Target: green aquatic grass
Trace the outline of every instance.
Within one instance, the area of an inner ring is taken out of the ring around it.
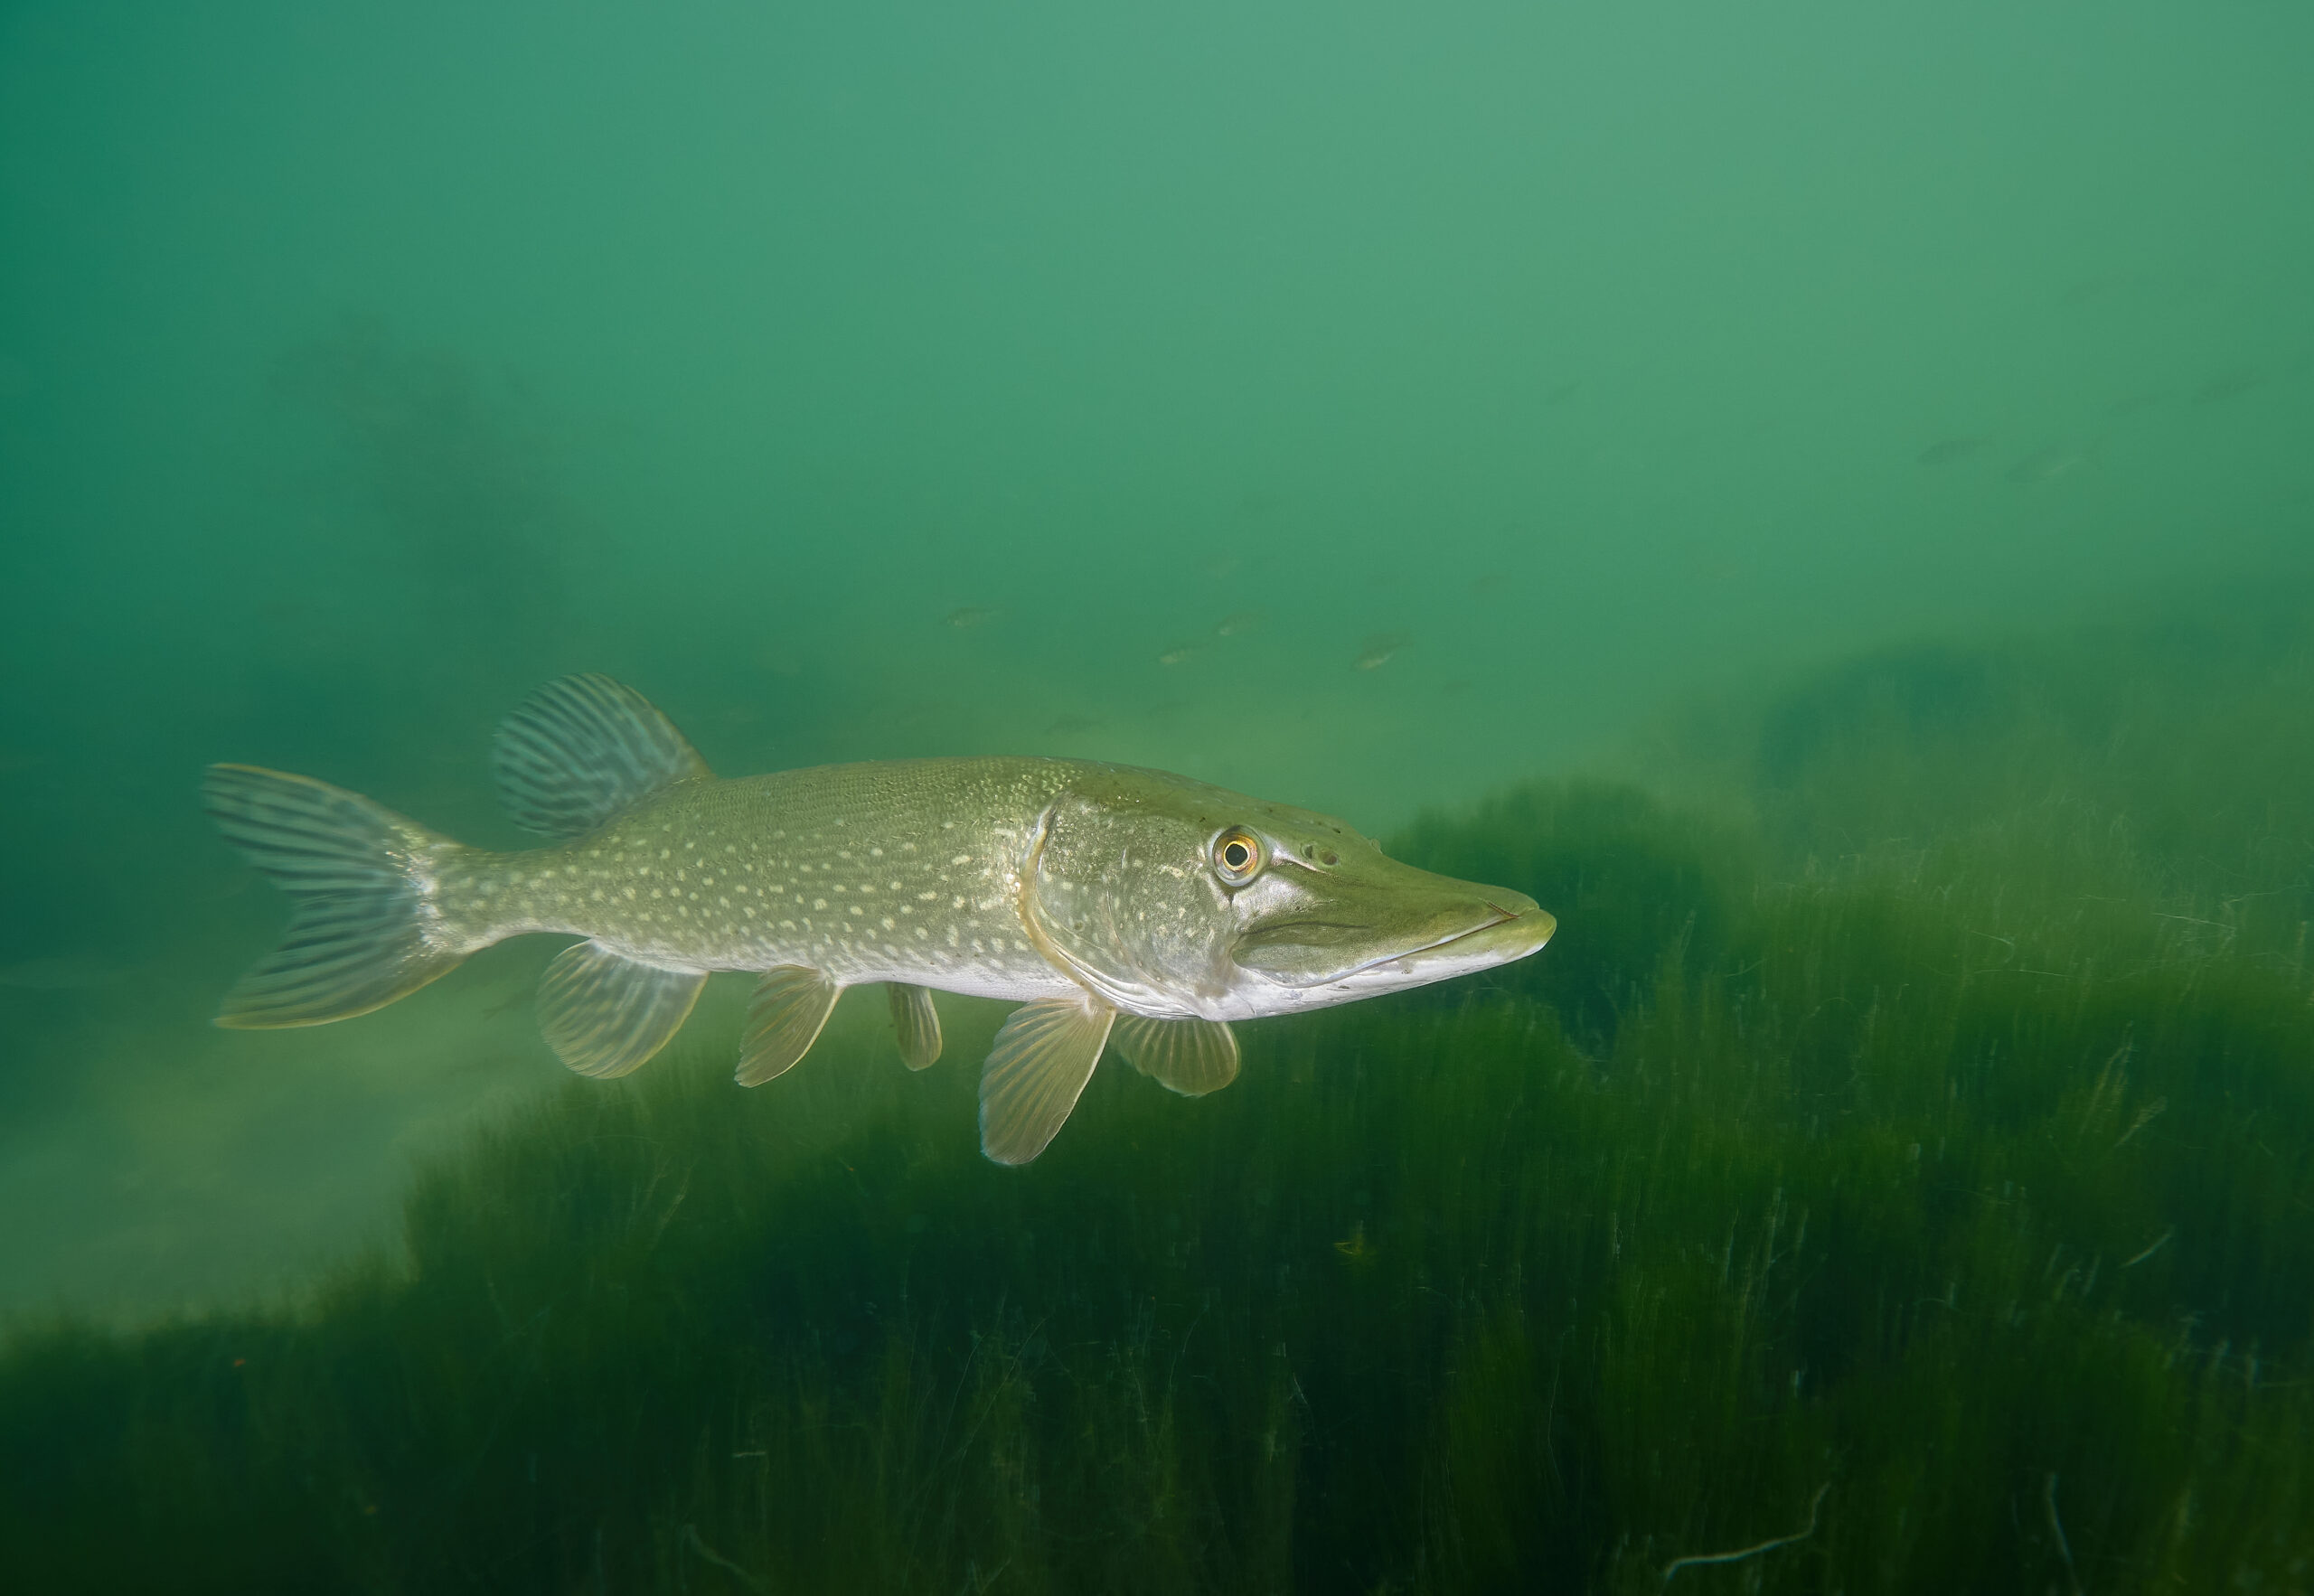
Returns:
[[[2140,819],[2159,777],[2112,769],[1982,695],[1932,714],[1870,688],[1860,709],[1709,815],[1605,782],[1536,785],[1412,829],[1395,850],[1432,867],[1532,889],[1563,916],[1551,950],[1491,977],[1246,1029],[1244,1077],[1215,1098],[1188,1103],[1113,1065],[1049,1153],[1024,1171],[989,1166],[974,1142],[974,1072],[1002,1010],[949,1002],[947,1059],[910,1075],[862,1011],[789,1077],[754,1094],[729,1086],[729,1038],[703,1034],[634,1081],[573,1084],[419,1175],[398,1253],[357,1262],[296,1305],[110,1336],[70,1323],[19,1328],[0,1363],[0,1539],[32,1589],[684,1591],[2291,1590],[2314,1581],[2314,1041],[2293,794],[2215,802],[2167,835]],[[2230,723],[2280,725],[2291,672],[2247,673]],[[1940,831],[1898,776],[1958,806]],[[2259,744],[2262,781],[2300,756]],[[1877,786],[1856,748],[1888,756]]]
[[[1577,1035],[1523,981],[1250,1028],[1242,1082],[1198,1103],[1105,1069],[1060,1141],[1027,1172],[987,1166],[972,1143],[972,1071],[999,1010],[957,1004],[946,1064],[911,1077],[864,1028],[774,1089],[739,1094],[704,1048],[626,1084],[578,1083],[424,1174],[409,1199],[404,1257],[353,1267],[305,1308],[102,1338],[67,1326],[20,1335],[0,1375],[0,1530],[42,1588],[1386,1590],[1754,1588],[2211,1588],[2253,1572],[2287,1589],[2314,1565],[2314,1016],[2302,974],[2180,937],[2147,909],[2059,906],[1924,869],[1773,885],[1635,793],[1538,788],[1416,840],[1433,860],[1599,870],[1576,887],[1636,906],[1596,947],[1570,917],[1566,962],[1615,1023]],[[1737,1563],[1673,1563],[1794,1535]]]

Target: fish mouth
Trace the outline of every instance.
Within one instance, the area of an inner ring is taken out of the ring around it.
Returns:
[[[1413,959],[1487,939],[1505,927],[1529,922],[1529,929],[1537,934],[1531,944],[1509,957],[1519,957],[1541,946],[1556,930],[1556,918],[1536,906],[1523,912],[1502,907],[1490,900],[1483,900],[1491,917],[1482,924],[1434,939],[1430,942],[1372,959],[1346,972],[1344,978],[1394,962]]]
[[[1491,962],[1506,962],[1538,949],[1556,930],[1556,919],[1530,902],[1525,910],[1507,907],[1490,897],[1480,900],[1486,916],[1478,923],[1450,929],[1423,941],[1395,946],[1351,962],[1310,969],[1293,969],[1288,950],[1316,955],[1376,934],[1373,925],[1317,919],[1293,921],[1254,932],[1236,949],[1237,962],[1285,986],[1306,987],[1331,985],[1384,967],[1441,954],[1447,949],[1472,953],[1498,952],[1497,944],[1502,955]],[[1522,927],[1518,935],[1506,935],[1506,927]]]

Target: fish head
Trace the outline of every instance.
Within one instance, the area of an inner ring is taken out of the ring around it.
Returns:
[[[1393,859],[1341,820],[1157,773],[1117,770],[1076,784],[1045,812],[1024,878],[1024,904],[1048,953],[1105,1000],[1128,1012],[1230,1019],[1302,1011],[1422,985],[1509,962],[1537,952],[1555,931],[1556,920],[1523,893],[1432,874]]]

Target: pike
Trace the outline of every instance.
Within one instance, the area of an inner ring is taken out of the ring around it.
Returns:
[[[216,1023],[239,1029],[315,1026],[370,1012],[419,990],[484,947],[530,932],[579,935],[543,972],[537,1004],[544,1037],[568,1066],[588,1076],[620,1076],[652,1058],[682,1026],[710,972],[756,972],[736,1079],[751,1086],[776,1077],[806,1055],[847,986],[884,983],[903,1059],[922,1069],[942,1051],[933,990],[1016,1001],[984,1064],[979,1091],[983,1151],[999,1163],[1026,1164],[1050,1143],[1107,1048],[1178,1094],[1199,1096],[1228,1084],[1240,1065],[1231,1022],[1322,1008],[1490,968],[1534,953],[1557,923],[1523,894],[1453,880],[1397,862],[1340,821],[1155,771],[1073,759],[974,757],[851,764],[722,780],[644,697],[607,676],[567,676],[538,690],[500,727],[493,755],[499,792],[516,820],[553,844],[504,854],[465,847],[355,793],[309,778],[230,763],[209,767],[205,805],[227,839],[292,897],[285,939],[228,993]]]

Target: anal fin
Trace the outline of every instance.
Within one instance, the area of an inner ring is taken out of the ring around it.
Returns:
[[[1016,1008],[999,1032],[983,1068],[980,1089],[982,1141],[985,1156],[997,1162],[1019,1166],[1031,1160],[1045,1149],[1073,1110],[1104,1049],[1116,1010],[1088,998],[1039,1000]]]
[[[805,966],[776,966],[764,972],[750,1001],[736,1078],[740,1085],[752,1086],[769,1081],[796,1064],[816,1041],[842,989],[822,972]]]
[[[925,987],[901,982],[886,982],[898,1047],[909,1069],[922,1070],[936,1061],[943,1048],[940,1024],[931,991]]]
[[[537,1009],[544,1037],[565,1064],[580,1074],[599,1077],[623,1075],[644,1063],[670,1040],[688,1016],[707,980],[703,973],[669,970],[632,960],[594,941],[569,946],[549,965],[541,981]]]
[[[1109,1041],[1141,1073],[1180,1094],[1202,1096],[1229,1084],[1238,1074],[1240,1056],[1234,1034],[1227,1023],[1199,1019],[1159,1019],[1120,1014]]]

